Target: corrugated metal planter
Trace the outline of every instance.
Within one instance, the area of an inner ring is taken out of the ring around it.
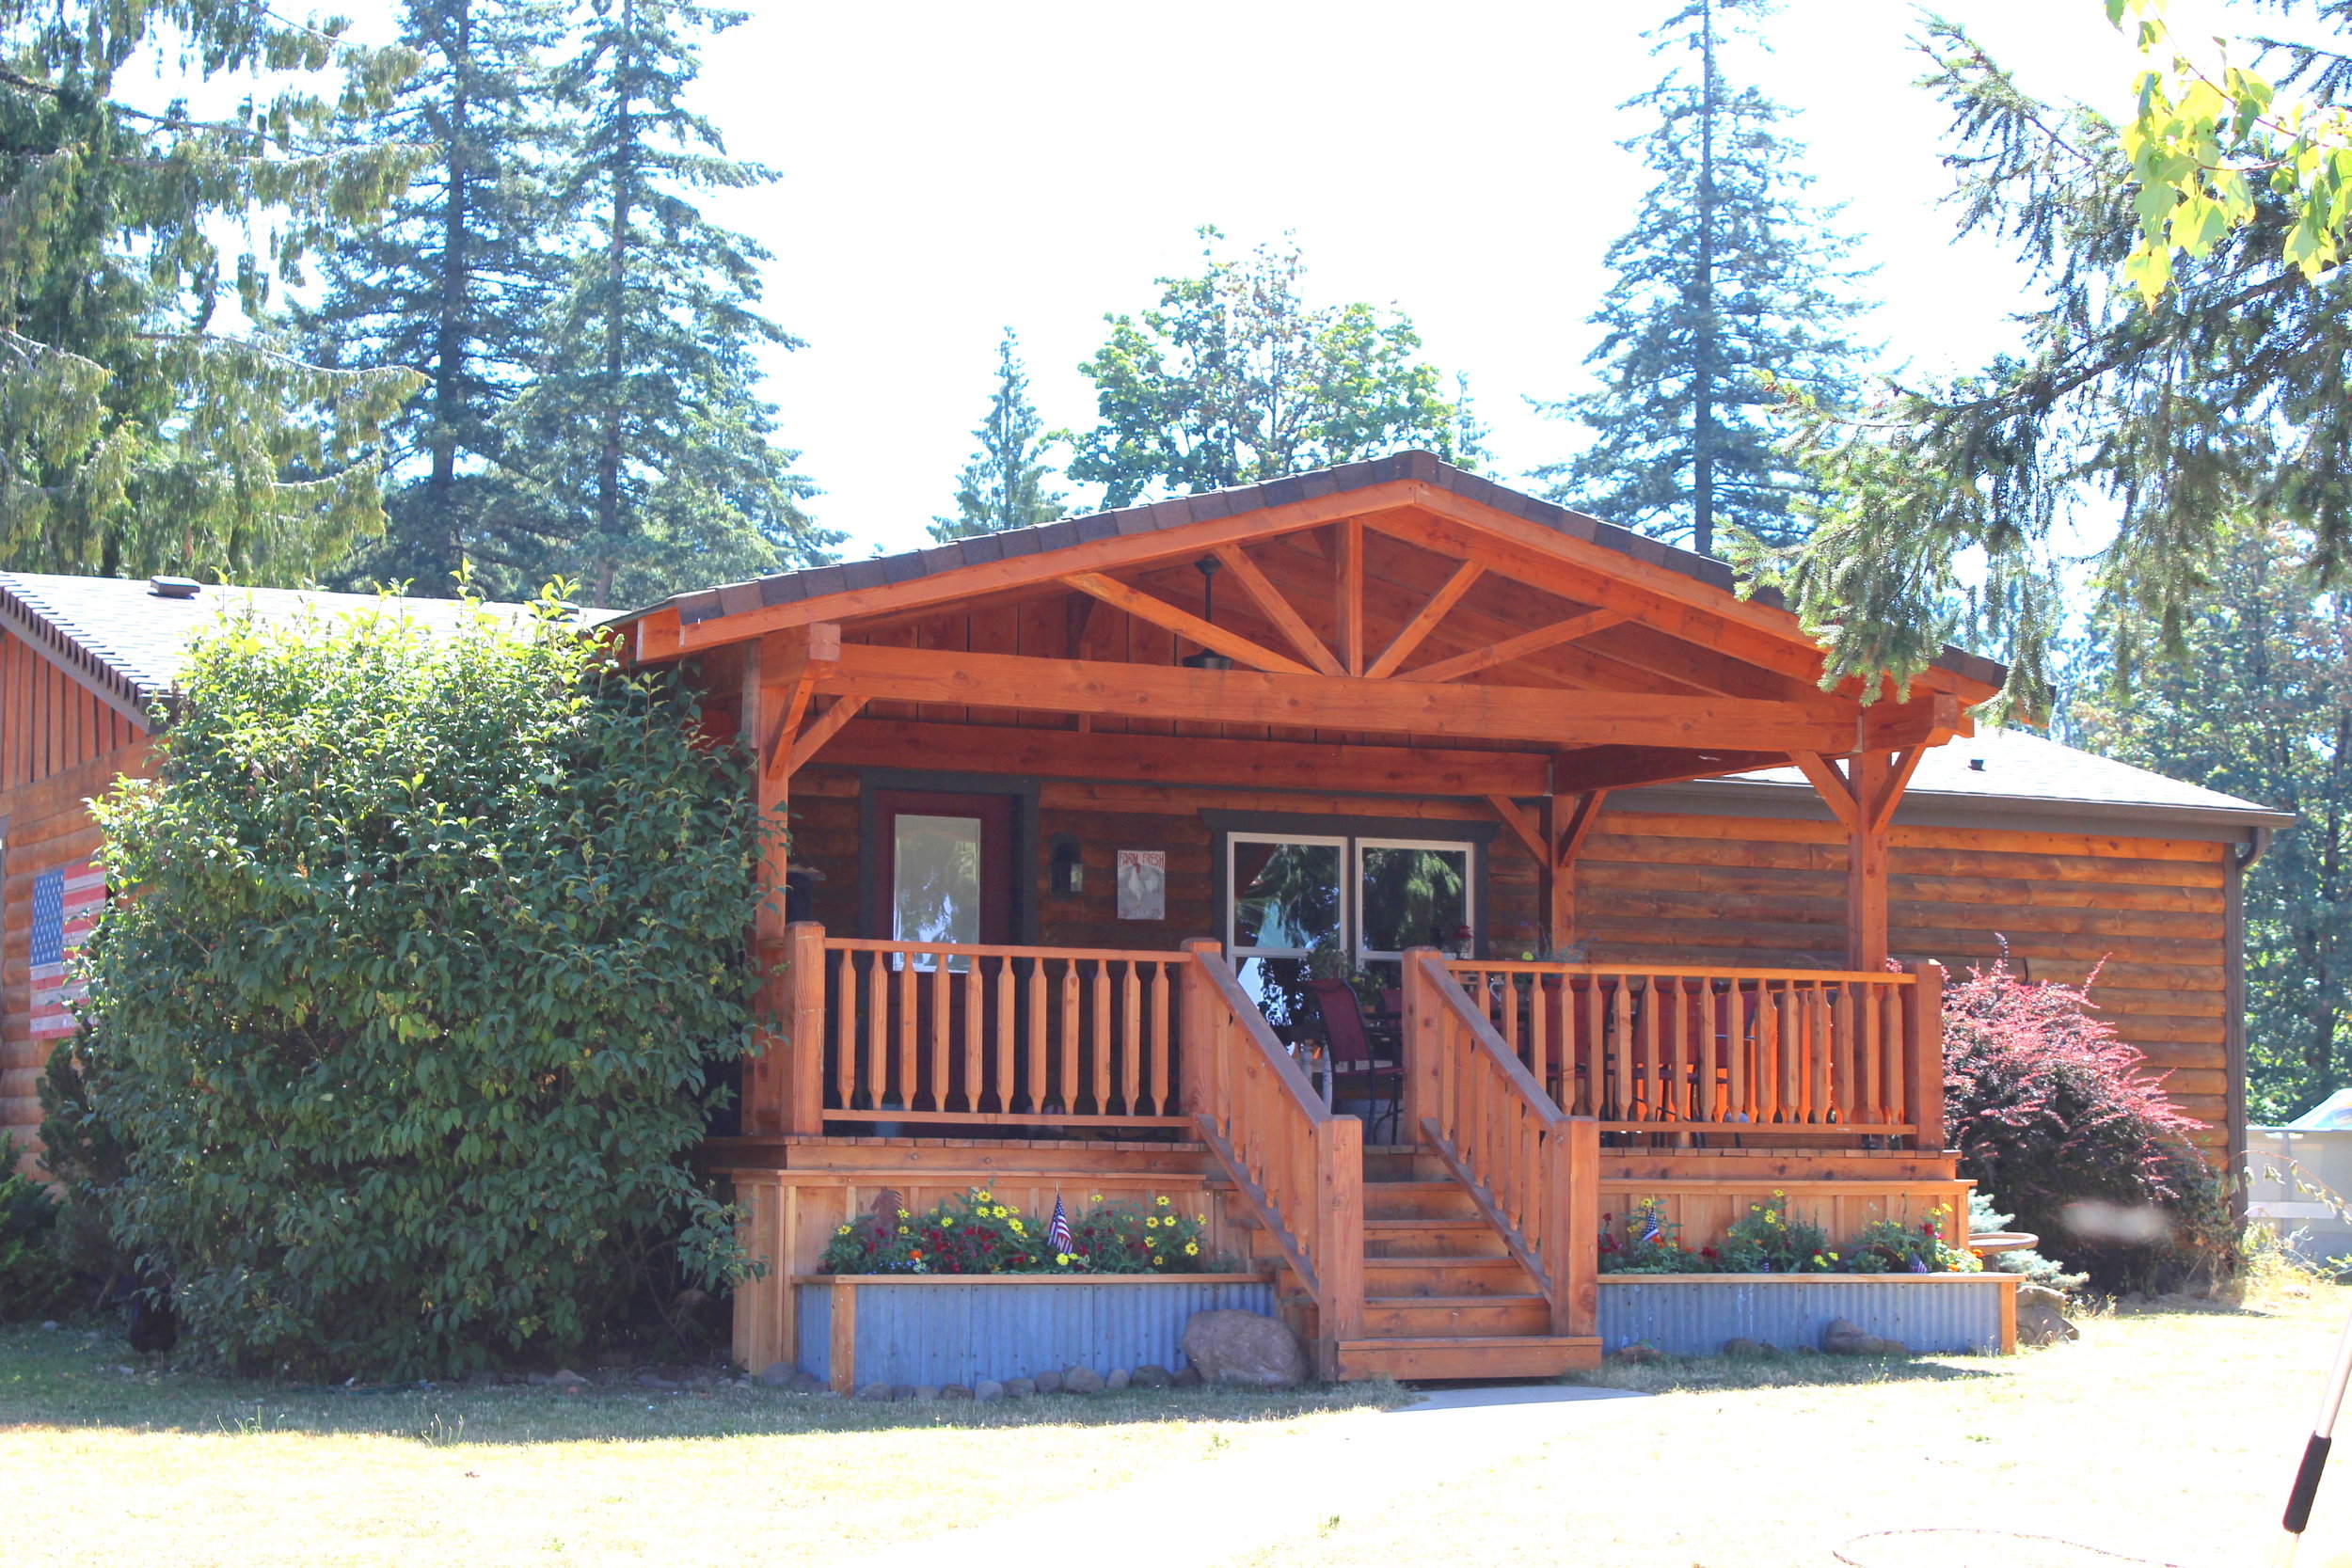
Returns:
[[[1082,1365],[1102,1372],[1149,1364],[1180,1369],[1183,1327],[1196,1311],[1229,1308],[1274,1314],[1272,1276],[1260,1275],[1120,1275],[1083,1277],[1015,1275],[945,1276],[869,1275],[796,1276],[799,1366],[844,1393],[869,1383],[939,1386],[999,1381]]]
[[[1600,1275],[1597,1322],[1605,1353],[1642,1341],[1676,1355],[1715,1355],[1726,1340],[1742,1337],[1786,1349],[1819,1346],[1822,1331],[1834,1319],[1848,1319],[1867,1333],[1899,1341],[1915,1354],[2005,1353],[2014,1349],[2014,1292],[2020,1276],[1990,1272],[1979,1274],[1859,1275]]]

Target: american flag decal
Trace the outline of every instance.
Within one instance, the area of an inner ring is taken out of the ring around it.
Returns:
[[[81,999],[86,990],[78,980],[68,981],[68,963],[90,933],[105,899],[105,872],[87,858],[40,874],[35,879],[29,953],[31,1005],[29,1034],[36,1039],[72,1035],[76,1025],[70,1005]]]

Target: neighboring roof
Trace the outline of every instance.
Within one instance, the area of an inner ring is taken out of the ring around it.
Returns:
[[[264,624],[286,623],[308,611],[328,619],[385,603],[379,594],[208,585],[191,598],[171,598],[153,593],[149,580],[0,572],[0,625],[26,639],[116,707],[143,725],[149,705],[173,688],[195,634],[215,625],[226,605]],[[437,633],[455,627],[466,605],[460,600],[395,597],[401,614]],[[501,615],[520,615],[526,607],[496,602],[485,607]]]
[[[2042,814],[2110,820],[2122,817],[2239,829],[2285,827],[2295,821],[2294,815],[2075,749],[2021,730],[1982,728],[1973,736],[1931,749],[1923,756],[1905,792],[1899,821],[1928,813],[1981,810],[1996,803],[2031,802]],[[1662,787],[1690,795],[1779,792],[1815,811],[1822,810],[1814,788],[1794,767],[1786,767]]]
[[[620,626],[665,606],[675,607],[681,626],[691,626],[747,610],[894,584],[1014,557],[1042,554],[1106,538],[1153,532],[1406,480],[1430,484],[1464,499],[1651,565],[1679,573],[1730,594],[1737,587],[1728,564],[1505,487],[1446,463],[1426,451],[1406,451],[1385,458],[961,540],[913,551],[784,573],[683,594],[614,618]],[[2002,664],[1948,647],[1934,663],[1954,673],[1997,688],[2007,677]],[[1754,595],[1757,603],[1783,609],[1778,592],[1763,587]]]
[[[2352,1088],[2336,1091],[2315,1106],[2282,1126],[2287,1129],[2301,1131],[2338,1131],[2352,1130]]]

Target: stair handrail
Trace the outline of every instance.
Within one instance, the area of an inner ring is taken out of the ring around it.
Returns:
[[[1555,1335],[1587,1338],[1597,1333],[1598,1240],[1598,1122],[1564,1112],[1502,1038],[1449,970],[1439,949],[1416,947],[1404,954],[1406,1119],[1415,1133],[1450,1169],[1549,1301]]]
[[[1338,1342],[1359,1336],[1363,1318],[1362,1123],[1331,1112],[1252,1002],[1216,941],[1194,941],[1183,945],[1191,958],[1182,1015],[1183,1090],[1200,1134],[1317,1307],[1316,1357],[1321,1376],[1337,1376]]]

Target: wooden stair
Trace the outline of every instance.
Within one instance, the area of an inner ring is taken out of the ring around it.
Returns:
[[[1459,1183],[1434,1156],[1408,1148],[1366,1149],[1363,1193],[1364,1304],[1361,1337],[1338,1342],[1339,1375],[1348,1380],[1384,1375],[1399,1379],[1532,1379],[1599,1365],[1598,1339],[1554,1336],[1549,1300]]]

